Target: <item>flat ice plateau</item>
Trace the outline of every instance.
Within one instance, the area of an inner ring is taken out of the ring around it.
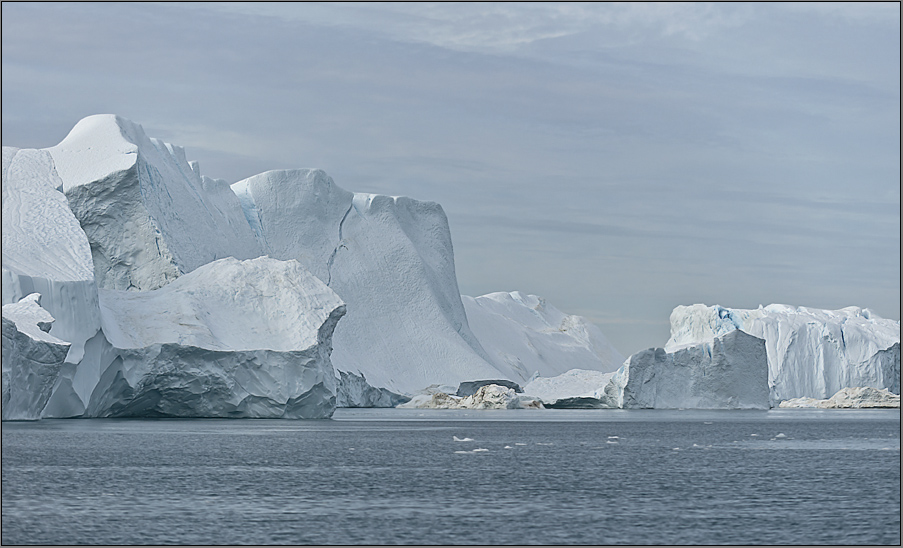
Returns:
[[[672,336],[664,348],[644,351],[624,359],[598,328],[583,318],[563,313],[539,296],[513,291],[470,297],[459,294],[449,222],[440,204],[408,198],[346,191],[319,169],[272,170],[232,184],[205,176],[182,148],[147,136],[140,125],[115,115],[95,115],[81,120],[59,144],[45,149],[2,148],[3,419],[87,417],[247,417],[326,418],[338,407],[435,407],[471,409],[540,407],[703,408],[766,408],[793,397],[826,398],[846,387],[884,388],[897,395],[900,390],[900,324],[855,307],[829,311],[773,305],[755,310],[734,310],[716,306],[677,307],[672,315]],[[452,395],[461,383],[494,381],[524,386],[524,395],[497,385],[460,398]]]

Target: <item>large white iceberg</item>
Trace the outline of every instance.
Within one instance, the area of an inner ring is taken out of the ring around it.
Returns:
[[[68,343],[49,334],[54,318],[40,306],[40,294],[34,293],[23,297],[19,302],[2,305],[2,420],[35,420],[40,418],[70,347]]]
[[[446,216],[438,204],[409,198],[347,192],[336,185],[331,178],[319,170],[268,171],[232,185],[264,251],[279,259],[296,259],[338,293],[347,304],[347,314],[335,331],[333,361],[337,370],[364,377],[370,385],[406,395],[434,383],[457,385],[460,381],[499,377],[499,372],[489,362],[488,357],[469,327],[455,277],[453,250]]]
[[[623,363],[624,358],[611,344],[597,327],[579,316],[565,314],[540,297],[516,292],[499,292],[477,297],[461,296],[471,329],[495,366],[505,377],[520,383],[525,383],[535,376],[554,377],[573,369],[613,372]]]
[[[768,373],[765,341],[741,331],[735,330],[714,338],[711,342],[683,348],[670,352],[662,348],[652,348],[633,354],[612,377],[604,392],[609,406],[628,409],[642,408],[667,409],[684,408],[707,409],[769,409]]]
[[[330,358],[332,332],[346,308],[336,294],[295,261],[281,261],[265,257],[241,262],[231,257],[207,264],[154,291],[100,290],[104,334],[112,347],[108,354],[113,358],[96,387],[85,415],[89,416],[271,417],[320,418],[331,416],[335,406],[335,380]]]
[[[852,307],[832,311],[773,304],[753,310],[733,309],[698,304],[690,306],[679,306],[671,313],[671,338],[664,348],[671,350],[712,341],[716,337],[737,329],[766,340],[771,398],[774,405],[785,399],[804,397],[827,399],[844,387],[862,387],[885,388],[894,393],[900,394],[900,322],[881,318],[866,308]]]

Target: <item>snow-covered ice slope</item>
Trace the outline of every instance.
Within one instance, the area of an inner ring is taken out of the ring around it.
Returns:
[[[461,296],[470,327],[496,367],[507,378],[523,384],[537,373],[542,377],[554,377],[572,369],[592,370],[604,372],[616,371],[625,359],[610,343],[596,326],[579,316],[565,314],[540,297],[516,292],[499,292],[477,297]]]
[[[774,304],[754,310],[733,309],[698,304],[690,306],[679,306],[671,313],[671,337],[665,348],[669,350],[711,341],[716,336],[739,329],[766,341],[772,403],[776,405],[782,400],[803,397],[827,399],[844,387],[862,387],[885,388],[895,393],[900,394],[900,322],[881,318],[866,308],[849,307],[833,311]]]
[[[91,250],[87,237],[69,207],[51,155],[43,150],[3,148],[2,188],[2,287],[4,304],[14,303],[30,293],[41,293],[41,306],[55,318],[50,335],[72,344],[54,392],[66,404],[56,408],[63,416],[73,416],[81,413],[99,374],[96,354],[90,350],[95,346],[90,341],[100,335],[101,323]],[[81,387],[80,393],[72,387]],[[85,364],[77,369],[77,363]]]
[[[446,217],[440,205],[408,198],[348,192],[336,186],[332,179],[320,170],[269,171],[232,185],[265,252],[279,259],[296,259],[329,285],[347,304],[347,314],[335,331],[333,361],[338,370],[365,376],[368,384],[407,395],[434,383],[457,385],[460,381],[499,377],[468,325],[455,276],[452,244]]]
[[[765,341],[739,330],[735,330],[714,338],[711,342],[681,348],[671,353],[661,348],[651,348],[632,355],[614,375],[604,391],[611,405],[621,408],[648,408],[665,409],[684,408],[707,409],[766,409],[770,407],[768,385],[768,368],[766,356]]]
[[[40,294],[33,293],[14,303],[4,304],[2,308],[2,420],[35,420],[40,418],[70,347],[69,343],[61,340],[49,334],[54,318],[40,306]]]
[[[183,149],[146,136],[141,126],[115,115],[97,115],[82,119],[61,143],[48,149],[52,156],[70,206],[90,242],[96,280],[99,288],[125,290],[153,290],[202,265],[223,257],[254,258],[262,254],[251,228],[246,221],[237,198],[224,182],[201,177],[197,164],[187,162]]]
[[[87,416],[274,417],[301,418],[329,418],[335,408],[335,379],[330,357],[333,330],[346,308],[338,296],[296,261],[282,261],[264,257],[252,260],[222,259],[203,266],[154,291],[100,290],[104,332],[115,356],[101,378],[86,411]]]

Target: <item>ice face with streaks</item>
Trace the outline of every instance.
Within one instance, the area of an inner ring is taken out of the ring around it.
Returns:
[[[348,312],[335,331],[333,361],[337,370],[365,377],[371,386],[407,395],[431,384],[457,384],[465,380],[500,377],[468,325],[455,276],[453,251],[447,219],[439,204],[409,198],[347,192],[336,185],[333,180],[320,170],[269,171],[232,185],[261,244],[269,255],[281,259],[296,259],[338,293],[347,304]]]
[[[771,398],[774,405],[785,399],[805,397],[827,399],[844,387],[862,387],[885,388],[894,393],[900,393],[900,322],[881,318],[866,308],[850,307],[832,311],[774,304],[752,310],[735,309],[697,304],[690,306],[679,306],[671,313],[671,337],[665,348],[673,351],[686,346],[709,342],[715,337],[737,329],[766,340]]]

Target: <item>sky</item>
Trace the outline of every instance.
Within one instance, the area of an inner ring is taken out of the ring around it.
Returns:
[[[148,135],[181,145],[206,175],[234,182],[271,168],[322,168],[345,190],[407,196],[441,203],[449,219],[460,291],[471,296],[514,290],[541,296],[561,311],[588,317],[624,355],[667,342],[672,308],[697,303],[747,309],[774,303],[829,309],[860,305],[883,317],[900,320],[900,8],[898,3],[438,4],[2,3],[2,145],[26,148],[55,146],[83,116],[116,113],[142,125]]]

